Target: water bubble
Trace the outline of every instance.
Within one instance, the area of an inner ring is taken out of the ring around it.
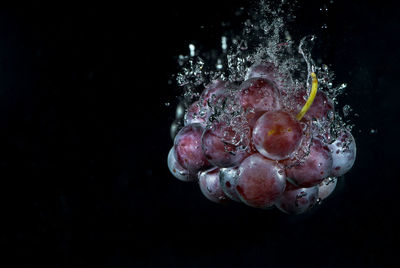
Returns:
[[[195,56],[195,46],[193,44],[189,44],[190,55],[191,57]]]
[[[178,104],[178,106],[177,106],[175,115],[177,119],[183,118],[184,114],[184,109],[182,104]]]
[[[223,51],[226,51],[227,47],[227,40],[226,36],[222,36],[221,39],[221,46]]]
[[[343,110],[342,108],[344,117],[347,117],[352,110],[352,108],[348,105],[344,105]]]

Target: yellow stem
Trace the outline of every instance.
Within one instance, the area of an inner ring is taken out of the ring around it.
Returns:
[[[302,108],[300,112],[297,114],[296,119],[300,121],[309,109],[313,102],[315,98],[317,92],[318,86],[318,81],[315,73],[313,72],[311,73],[312,81],[312,87],[311,92],[305,104]]]

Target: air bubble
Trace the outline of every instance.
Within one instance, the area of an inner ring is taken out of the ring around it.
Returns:
[[[344,117],[347,117],[352,110],[352,108],[348,105],[344,105],[343,110],[342,108]]]

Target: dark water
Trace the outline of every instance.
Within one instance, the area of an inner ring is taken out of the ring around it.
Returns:
[[[357,161],[330,199],[309,215],[292,217],[275,210],[265,211],[234,204],[223,206],[213,204],[204,198],[196,185],[183,183],[170,176],[166,163],[167,154],[172,143],[169,133],[179,90],[167,81],[177,71],[176,56],[188,53],[188,44],[194,40],[196,47],[206,50],[219,47],[221,34],[228,29],[221,26],[221,21],[231,22],[230,28],[240,27],[242,16],[234,16],[239,7],[250,7],[249,1],[206,1],[201,2],[169,3],[159,4],[147,1],[134,5],[95,2],[56,4],[37,2],[12,8],[0,8],[0,172],[1,226],[0,243],[3,247],[2,253],[12,259],[15,267],[33,267],[37,264],[54,267],[261,267],[313,266],[318,267],[379,267],[399,264],[396,248],[399,241],[399,231],[395,219],[398,213],[398,134],[399,66],[399,20],[395,4],[387,1],[299,1],[296,22],[292,24],[294,38],[315,33],[325,45],[318,53],[328,63],[332,64],[337,83],[347,82],[347,92],[339,98],[341,105],[350,104],[354,111],[351,117],[358,148]],[[328,16],[318,11],[325,3],[329,8]],[[0,262],[5,268],[6,260],[0,257]],[[328,28],[320,29],[325,22]]]

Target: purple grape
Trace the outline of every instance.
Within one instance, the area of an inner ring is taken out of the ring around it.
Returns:
[[[266,112],[258,119],[254,127],[252,139],[255,147],[261,154],[270,159],[279,160],[285,159],[291,156],[299,146],[302,139],[302,129],[298,120],[289,114],[283,111],[276,111],[274,112]]]
[[[319,184],[319,193],[318,197],[320,200],[324,200],[325,199],[330,195],[331,195],[335,188],[336,188],[337,182],[337,178],[333,177],[329,177],[325,179]]]
[[[242,141],[241,138],[240,133],[230,126],[227,126],[225,122],[220,122],[212,125],[212,127],[205,130],[202,137],[202,147],[205,155],[208,161],[213,164],[219,167],[228,167],[237,166],[243,159],[249,155],[246,149],[246,144],[250,139],[249,134],[248,137]]]
[[[175,137],[174,146],[175,153],[178,163],[192,175],[197,173],[198,171],[210,166],[205,156],[201,147],[201,138],[204,128],[199,124],[192,124],[182,128]]]
[[[286,190],[276,204],[277,208],[282,211],[289,214],[299,214],[303,213],[307,211],[317,202],[318,196],[318,186],[307,188],[301,188]]]
[[[174,147],[172,147],[169,152],[168,157],[168,167],[170,171],[174,176],[176,178],[182,181],[189,182],[189,181],[193,181],[197,179],[196,176],[191,176],[188,171],[181,166],[176,159],[176,155],[175,152]]]
[[[244,81],[240,86],[238,94],[240,103],[244,110],[248,110],[251,109],[255,112],[260,111],[274,111],[280,109],[280,94],[278,89],[274,83],[269,80],[260,78],[255,78]]]
[[[209,108],[206,106],[201,106],[198,100],[190,105],[184,117],[184,126],[189,125],[195,123],[200,123],[204,128],[206,124],[210,113]]]
[[[223,203],[229,200],[228,198],[223,191],[220,183],[219,174],[219,170],[218,168],[214,168],[209,170],[205,171],[199,173],[199,184],[201,191],[205,197],[206,197],[210,200],[216,203]]]
[[[239,177],[237,182],[236,189],[240,199],[246,204],[253,207],[262,208],[266,208],[272,206],[280,197],[284,191],[286,183],[285,177],[286,178],[284,169],[278,162],[267,159],[260,154],[256,153],[246,158],[239,166]]]
[[[292,162],[291,160],[285,161],[286,166],[287,164],[286,172],[287,176],[293,180],[298,186],[303,187],[309,187],[314,186],[320,183],[325,178],[330,175],[332,168],[332,157],[328,147],[324,143],[317,139],[313,139],[308,156],[307,155],[303,161],[296,161]]]
[[[219,177],[220,175],[220,183],[223,190],[226,195],[231,199],[238,202],[241,202],[237,192],[236,191],[237,182],[239,177],[239,171],[238,167],[232,167],[230,168],[222,168],[221,167]]]
[[[351,133],[347,131],[343,131],[333,143],[329,145],[329,147],[332,153],[333,162],[333,166],[331,175],[335,177],[341,176],[348,172],[352,167],[355,161],[356,155],[356,145],[355,140]]]

